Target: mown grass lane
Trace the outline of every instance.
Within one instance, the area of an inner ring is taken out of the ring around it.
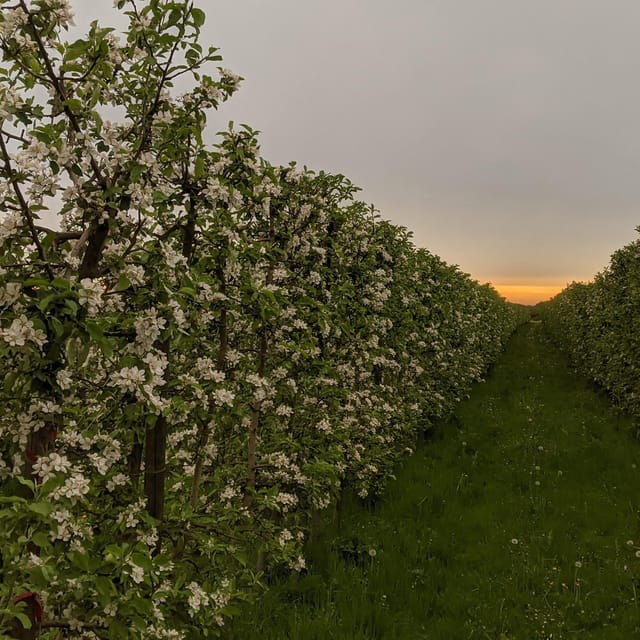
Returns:
[[[347,495],[333,521],[311,544],[309,573],[274,584],[261,601],[247,610],[228,637],[305,640],[349,639],[448,640],[469,639],[518,640],[578,638],[624,640],[640,636],[640,562],[639,483],[640,447],[632,420],[613,409],[605,396],[574,372],[545,335],[543,326],[534,320],[521,328],[513,337],[505,354],[449,421],[434,428],[426,442],[404,464],[385,496],[375,505],[365,506]]]

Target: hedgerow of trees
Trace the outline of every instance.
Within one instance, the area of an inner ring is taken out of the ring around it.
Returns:
[[[12,638],[200,639],[219,636],[238,599],[250,597],[263,572],[279,567],[304,571],[304,542],[315,514],[333,504],[347,485],[364,498],[381,492],[399,458],[410,453],[418,435],[453,407],[483,373],[521,317],[521,311],[425,250],[413,247],[408,231],[380,219],[345,177],[271,164],[260,156],[256,132],[245,126],[221,132],[212,143],[203,138],[207,115],[236,91],[240,78],[220,66],[218,51],[198,44],[205,13],[190,2],[116,0],[130,25],[122,34],[93,22],[86,36],[68,43],[63,37],[73,16],[67,0],[2,0],[0,90],[0,370],[0,634]],[[57,212],[60,225],[49,229],[41,221],[45,211]]]
[[[573,283],[552,300],[541,307],[549,329],[563,347],[567,350],[576,366],[584,373],[608,391],[618,404],[633,415],[640,417],[640,240],[635,240],[612,255],[610,264],[589,283]]]

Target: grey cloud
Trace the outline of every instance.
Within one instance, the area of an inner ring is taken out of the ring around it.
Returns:
[[[604,266],[611,251],[634,238],[640,192],[640,129],[636,124],[640,109],[640,40],[637,36],[640,6],[635,0],[444,0],[326,0],[318,3],[295,0],[200,0],[209,17],[202,38],[221,48],[224,64],[247,78],[242,90],[212,118],[211,130],[223,128],[229,118],[261,129],[264,156],[276,162],[295,160],[315,168],[344,173],[364,188],[361,196],[379,206],[384,217],[413,229],[416,241],[481,278],[564,277],[573,266],[572,276],[588,278]],[[108,13],[111,2],[75,3],[79,23],[85,14]]]

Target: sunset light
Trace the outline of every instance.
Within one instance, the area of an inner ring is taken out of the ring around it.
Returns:
[[[566,283],[551,285],[509,284],[502,284],[492,283],[495,289],[504,297],[511,302],[527,305],[533,305],[551,298],[561,291],[566,285]]]

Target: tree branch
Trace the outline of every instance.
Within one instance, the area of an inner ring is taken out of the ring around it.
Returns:
[[[4,138],[0,135],[0,148],[4,160],[5,170],[7,174],[7,178],[11,184],[14,192],[19,203],[22,214],[29,228],[32,239],[37,249],[38,255],[40,259],[44,264],[45,269],[50,280],[54,280],[54,275],[50,265],[47,261],[44,249],[39,239],[37,230],[35,226],[33,215],[27,202],[23,195],[11,163],[11,157],[7,149]]]

